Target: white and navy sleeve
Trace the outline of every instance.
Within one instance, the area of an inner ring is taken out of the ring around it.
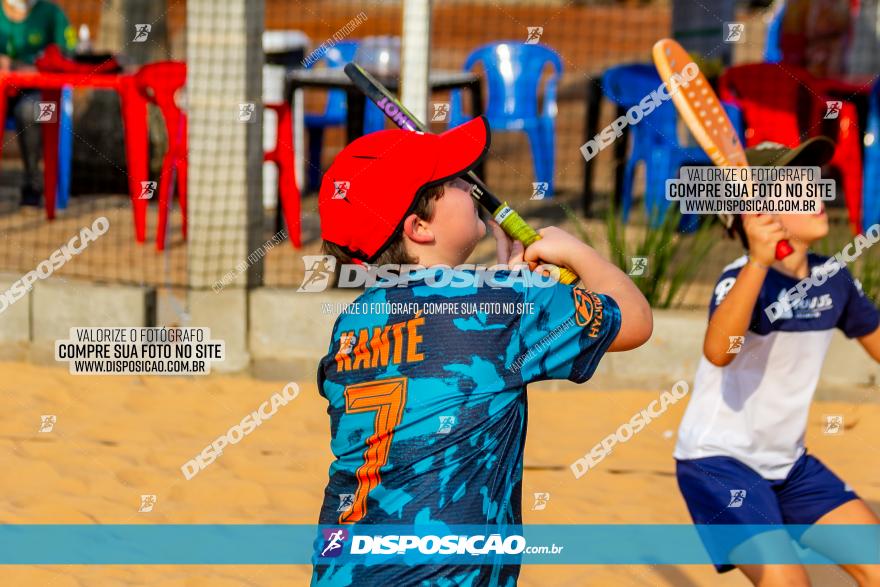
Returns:
[[[836,326],[849,338],[858,338],[873,333],[880,325],[880,313],[874,303],[865,294],[859,281],[851,276],[848,270],[844,269],[842,271],[849,282],[843,311]]]

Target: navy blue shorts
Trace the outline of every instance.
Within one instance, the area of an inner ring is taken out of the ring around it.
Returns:
[[[811,525],[824,515],[845,503],[859,497],[848,486],[819,460],[805,453],[796,462],[786,478],[781,480],[767,480],[754,470],[734,458],[722,456],[677,461],[676,472],[679,486],[694,523],[698,525],[720,524],[727,525],[747,524],[752,525]],[[719,546],[703,535],[704,544],[714,560],[726,559],[730,552],[729,544],[722,553]],[[727,564],[715,564],[719,573],[731,570],[735,566]]]

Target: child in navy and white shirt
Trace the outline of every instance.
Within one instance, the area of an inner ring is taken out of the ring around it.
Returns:
[[[748,216],[741,219],[749,244],[749,253],[725,267],[714,289],[709,310],[710,319],[691,398],[680,427],[675,453],[679,485],[695,524],[811,525],[817,522],[841,524],[876,524],[880,521],[852,489],[805,449],[804,438],[810,405],[835,328],[858,340],[872,357],[880,362],[880,314],[851,273],[834,260],[808,252],[809,245],[828,234],[828,221],[823,210],[811,215]],[[708,532],[701,533],[713,559],[746,560],[738,566],[754,584],[810,585],[804,568],[798,565],[756,564],[746,549],[724,547]],[[781,164],[822,165],[832,151],[828,139],[813,140],[795,150],[765,147],[748,153],[752,165]],[[863,585],[878,584],[878,569],[869,565],[841,565]],[[834,559],[842,545],[811,543],[809,531],[793,538]],[[801,282],[810,284],[804,296],[787,305],[776,304]],[[776,242],[788,238],[795,251],[782,261],[775,260]],[[773,548],[792,548],[787,534]],[[735,568],[730,564],[715,564],[720,573]],[[841,422],[828,422],[828,426],[842,426]],[[861,254],[878,254],[866,248]]]

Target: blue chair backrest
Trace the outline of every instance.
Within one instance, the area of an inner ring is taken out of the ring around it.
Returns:
[[[866,132],[868,136],[874,137],[872,142],[865,149],[863,205],[862,231],[880,221],[880,80],[874,83],[869,100],[869,109]]]
[[[315,62],[316,63],[323,61],[326,67],[332,69],[338,69],[343,67],[347,63],[353,60],[356,51],[358,47],[358,41],[343,41],[326,50],[320,59]],[[342,90],[329,90],[327,100],[327,105],[325,109],[324,115],[329,117],[340,118],[344,118],[346,111],[346,93]],[[308,67],[310,68],[314,63],[310,63]]]
[[[877,80],[874,84],[869,99],[868,132],[873,132],[880,131],[880,80]],[[875,136],[872,145],[880,143],[880,136]]]
[[[612,67],[603,74],[602,84],[605,95],[618,106],[629,108],[638,104],[658,88],[662,81],[654,66],[649,64],[634,63]],[[666,143],[677,145],[677,113],[670,99],[659,105],[638,124],[634,127],[651,135]]]
[[[485,70],[488,84],[488,102],[485,114],[490,118],[534,118],[538,116],[537,105],[537,96],[538,84],[546,64],[550,63],[555,70],[545,89],[545,101],[548,94],[554,102],[557,79],[563,70],[560,56],[550,48],[537,44],[527,44],[515,41],[493,42],[480,47],[470,53],[463,68],[468,71],[481,62]]]
[[[764,54],[764,61],[768,63],[778,63],[782,60],[781,43],[781,39],[782,25],[785,13],[785,4],[783,3],[773,16],[767,31],[767,36]]]

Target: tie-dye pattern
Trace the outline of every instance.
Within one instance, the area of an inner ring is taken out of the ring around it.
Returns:
[[[415,318],[415,314],[343,314],[336,322],[328,352],[318,368],[319,391],[328,400],[334,461],[331,465],[319,524],[339,525],[340,494],[357,494],[357,470],[364,463],[367,438],[374,433],[376,411],[346,413],[345,386],[389,378],[406,377],[406,398],[399,426],[395,426],[386,463],[380,469],[381,482],[366,495],[366,513],[358,523],[345,525],[352,531],[366,524],[415,524],[417,529],[431,525],[432,533],[446,524],[486,524],[498,527],[521,524],[522,464],[527,415],[526,383],[558,377],[578,382],[587,381],[620,328],[620,312],[612,298],[583,292],[592,321],[586,325],[578,324],[572,286],[557,284],[545,288],[514,283],[511,287],[431,288],[416,280],[408,287],[367,289],[356,301],[362,305],[376,302],[429,303],[449,302],[506,304],[507,313],[422,314],[426,322],[418,329],[423,337],[417,348],[424,360],[338,372],[337,360],[341,333],[381,327]],[[472,585],[515,586],[519,565],[342,566],[330,558],[317,560],[312,585]],[[448,433],[439,433],[441,417],[454,416],[454,423]],[[521,314],[508,311],[517,304],[533,304],[532,311]],[[530,360],[520,360],[531,350]]]

